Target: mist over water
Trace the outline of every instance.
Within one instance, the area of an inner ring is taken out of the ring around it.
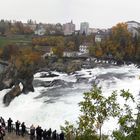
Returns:
[[[78,71],[74,74],[68,75],[64,73],[52,72],[58,76],[51,78],[40,78],[41,74],[47,72],[38,73],[34,75],[35,88],[35,92],[25,95],[23,94],[15,98],[8,107],[5,107],[2,102],[3,97],[8,90],[0,91],[0,116],[2,116],[7,120],[10,116],[14,121],[18,120],[26,122],[29,127],[31,124],[40,125],[44,128],[50,128],[60,130],[60,125],[64,125],[65,119],[73,123],[77,120],[80,113],[78,103],[83,99],[83,93],[90,90],[92,86],[92,83],[95,83],[102,87],[103,93],[105,96],[109,96],[114,90],[118,91],[122,89],[129,90],[134,96],[137,100],[139,95],[140,87],[140,78],[139,80],[140,73],[140,69],[139,69],[133,65],[125,66],[121,66],[97,67],[93,69],[85,69]],[[115,129],[117,120],[109,119],[111,120],[107,121],[103,127],[103,133],[109,134],[111,130]],[[54,81],[56,80],[61,80],[61,84],[51,87],[46,87],[41,85],[40,83],[44,83],[48,81]],[[134,108],[136,107],[131,107]]]

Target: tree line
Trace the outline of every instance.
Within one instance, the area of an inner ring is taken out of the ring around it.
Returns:
[[[118,60],[122,60],[139,61],[140,59],[140,35],[138,35],[133,36],[133,34],[128,31],[128,27],[126,23],[118,23],[116,26],[112,27],[111,31],[107,37],[100,43],[97,43],[90,47],[90,53],[92,56],[101,57],[106,58],[104,57],[109,57],[109,56],[114,58]],[[140,29],[137,29],[139,33],[140,34]]]
[[[34,33],[33,29],[28,25],[26,26],[25,27],[21,21],[13,21],[15,22],[5,20],[1,20],[0,23],[0,35],[4,36],[11,35],[30,35]]]

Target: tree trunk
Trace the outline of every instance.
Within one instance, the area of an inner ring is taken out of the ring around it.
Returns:
[[[100,124],[100,130],[99,128],[100,132],[100,135],[99,140],[102,140],[102,126]]]

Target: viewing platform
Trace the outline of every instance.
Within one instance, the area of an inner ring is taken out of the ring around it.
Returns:
[[[29,135],[25,135],[23,138],[21,135],[19,136],[12,132],[10,133],[6,133],[5,138],[4,136],[4,140],[30,140],[30,139]]]

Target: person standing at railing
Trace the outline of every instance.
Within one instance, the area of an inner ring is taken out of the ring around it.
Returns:
[[[62,131],[60,134],[60,140],[64,140],[64,133]]]
[[[4,140],[5,132],[5,128],[1,126],[3,125],[0,123],[0,140]]]
[[[48,134],[46,130],[46,128],[43,132],[43,136],[42,134],[43,138],[43,140],[48,140]]]
[[[6,127],[5,121],[1,116],[0,118],[0,122],[2,125],[2,127]]]
[[[12,130],[12,122],[13,122],[11,118],[9,118],[7,122],[8,122],[8,132],[11,132]]]
[[[34,125],[31,125],[30,130],[30,140],[34,140],[35,138],[35,129]]]
[[[48,139],[50,140],[51,138],[52,132],[51,127],[47,132],[48,135]]]
[[[36,129],[37,140],[41,140],[42,138],[43,131],[41,127],[39,125]]]
[[[21,135],[24,137],[26,133],[26,127],[24,121],[21,125]]]
[[[20,125],[21,123],[17,120],[15,123],[16,131],[16,135],[20,135]]]
[[[56,140],[57,134],[55,129],[52,133],[52,139],[55,140]]]

